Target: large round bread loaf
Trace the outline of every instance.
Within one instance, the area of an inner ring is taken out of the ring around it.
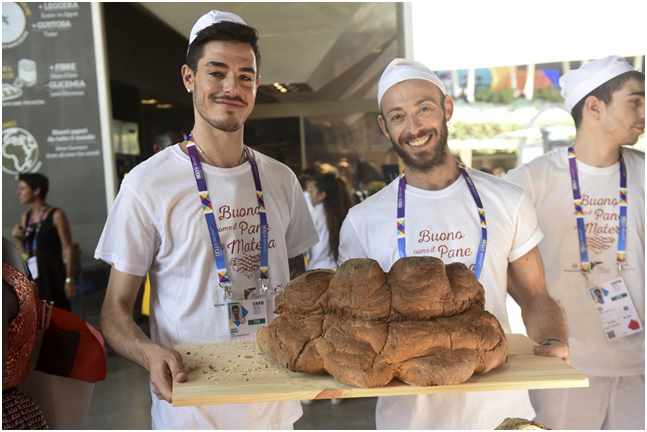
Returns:
[[[464,264],[456,263],[445,266],[441,260],[430,257],[410,257],[397,260],[387,275],[375,260],[367,259],[354,259],[346,261],[337,272],[330,270],[312,270],[291,281],[276,300],[275,313],[280,314],[269,326],[258,331],[256,341],[262,350],[294,372],[329,373],[340,382],[361,387],[386,386],[394,377],[413,385],[425,386],[457,384],[465,381],[475,373],[485,373],[505,362],[507,355],[507,345],[504,332],[496,318],[484,309],[484,290],[472,272]]]

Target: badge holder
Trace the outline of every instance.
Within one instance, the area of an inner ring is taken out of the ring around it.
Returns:
[[[231,302],[232,295],[231,286],[230,282],[219,282],[219,286],[222,290],[222,295],[220,295],[220,291],[216,290],[214,297],[214,307],[221,307],[226,305]]]
[[[27,263],[29,270],[31,273],[33,279],[35,280],[39,278],[39,274],[37,262],[37,257],[35,256],[31,256],[33,257],[28,258],[26,263]]]
[[[269,298],[276,297],[280,292],[281,291],[277,287],[273,289],[269,289],[269,279],[265,279],[259,278],[260,290],[260,292],[264,298]]]
[[[614,279],[610,280],[598,285],[590,286],[587,290],[591,300],[593,302],[605,334],[607,341],[611,342],[633,334],[643,331],[643,327],[623,277],[621,276]]]

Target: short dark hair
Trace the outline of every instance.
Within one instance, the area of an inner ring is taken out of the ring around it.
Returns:
[[[644,82],[646,76],[642,73],[637,71],[630,71],[619,75],[596,88],[579,101],[572,109],[571,112],[577,130],[580,126],[583,120],[583,112],[586,99],[591,96],[595,97],[606,104],[610,104],[613,98],[613,94],[624,86],[627,81],[634,79],[640,82]]]
[[[260,71],[261,56],[258,44],[259,34],[256,29],[242,24],[232,22],[224,21],[212,25],[200,31],[194,40],[190,45],[186,59],[187,64],[193,72],[197,72],[198,62],[204,55],[204,47],[208,42],[215,41],[232,41],[250,44],[253,49],[256,60],[257,77]]]
[[[47,177],[41,174],[37,173],[25,173],[19,175],[18,180],[25,182],[34,192],[36,189],[40,189],[39,197],[45,200],[49,189],[49,181]]]

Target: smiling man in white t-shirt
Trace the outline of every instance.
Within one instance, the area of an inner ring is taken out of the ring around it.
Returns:
[[[546,345],[536,347],[536,354],[560,357],[568,361],[568,347],[555,339],[566,340],[566,334],[561,309],[546,292],[543,264],[536,246],[543,236],[537,226],[535,213],[521,188],[496,177],[459,166],[451,155],[447,142],[447,122],[452,117],[454,105],[443,84],[426,66],[412,60],[396,59],[385,70],[378,87],[379,121],[381,128],[405,163],[404,175],[373,196],[351,209],[341,231],[340,262],[353,258],[374,258],[386,272],[401,256],[435,256],[446,263],[461,262],[474,270],[485,289],[487,310],[496,316],[506,332],[510,332],[506,308],[507,289],[521,307],[525,324],[531,338]],[[377,428],[382,429],[494,429],[507,417],[533,418],[534,414],[527,391],[506,391],[391,397],[380,397],[376,412]]]
[[[549,293],[564,306],[568,325],[572,364],[589,377],[589,388],[530,392],[539,420],[556,429],[645,429],[644,344],[645,238],[645,153],[621,146],[635,144],[645,125],[644,74],[637,72],[620,56],[611,56],[587,64],[580,68],[566,73],[560,80],[566,107],[572,113],[577,130],[574,144],[568,148],[557,149],[509,173],[506,178],[524,187],[537,212],[539,226],[546,235],[538,247],[545,258]],[[623,243],[619,241],[623,219],[627,220]],[[574,187],[580,202],[575,206]],[[623,176],[626,184],[621,186]]]
[[[152,398],[152,425],[154,429],[290,429],[303,412],[298,402],[244,404],[173,408],[170,404],[172,397],[172,381],[182,382],[187,380],[181,354],[173,349],[174,344],[217,342],[229,342],[240,333],[238,325],[252,325],[245,317],[245,301],[265,298],[266,311],[254,307],[254,312],[271,321],[275,294],[304,270],[303,253],[318,242],[318,235],[296,176],[284,165],[243,145],[243,125],[253,108],[260,79],[259,70],[258,33],[233,14],[211,11],[198,20],[191,32],[186,64],[181,71],[186,90],[193,95],[195,122],[192,134],[187,141],[169,147],[135,168],[123,182],[94,255],[113,265],[101,316],[101,327],[107,341],[119,354],[150,371]],[[132,309],[146,271],[150,276],[151,287],[150,302],[151,339],[147,338],[132,320]],[[228,310],[240,311],[230,325]]]

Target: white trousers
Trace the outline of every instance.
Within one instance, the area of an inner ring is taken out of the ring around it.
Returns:
[[[645,375],[624,377],[589,377],[589,388],[584,388],[530,391],[530,398],[537,414],[536,421],[544,424],[551,429],[592,430],[645,430]]]

